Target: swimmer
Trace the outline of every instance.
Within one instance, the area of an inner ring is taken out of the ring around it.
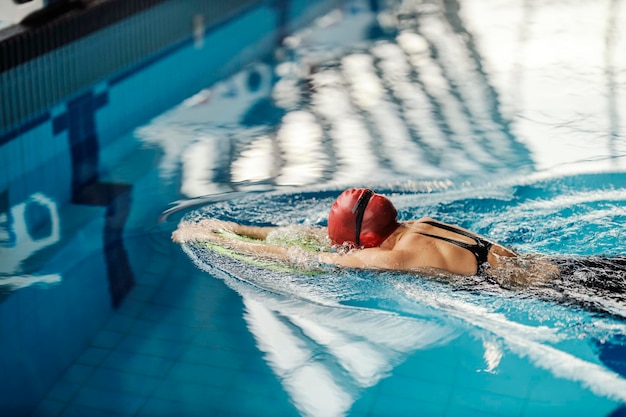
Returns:
[[[260,258],[283,262],[304,269],[324,268],[322,264],[340,267],[413,272],[423,276],[440,277],[460,288],[475,289],[482,288],[492,290],[494,284],[502,289],[523,290],[525,294],[626,319],[626,256],[552,256],[528,253],[518,253],[486,238],[461,228],[427,218],[399,223],[396,209],[389,199],[368,189],[350,189],[343,192],[332,205],[328,219],[328,228],[299,226],[273,227],[248,226],[214,219],[204,219],[198,222],[181,222],[171,238],[176,242],[213,242],[225,247]],[[228,233],[233,233],[250,239],[228,238]]]
[[[368,189],[353,188],[345,191],[336,199],[330,211],[327,231],[319,227],[317,233],[327,235],[332,245],[339,250],[316,252],[319,262],[343,267],[400,271],[413,271],[429,275],[502,276],[496,281],[509,286],[524,285],[533,280],[546,280],[558,275],[558,268],[546,261],[537,258],[532,261],[497,243],[467,230],[428,218],[413,221],[399,222],[397,218],[397,210],[389,199]],[[174,242],[198,241],[207,240],[222,244],[254,255],[288,261],[293,258],[293,252],[285,245],[272,244],[268,238],[278,228],[249,226],[209,219],[196,223],[182,222],[172,236]],[[225,230],[263,242],[245,241],[228,239],[218,233]]]

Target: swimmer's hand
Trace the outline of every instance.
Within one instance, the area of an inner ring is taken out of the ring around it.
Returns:
[[[172,233],[172,240],[177,243],[183,243],[193,241],[205,241],[222,242],[224,238],[218,234],[221,232],[229,232],[259,240],[264,240],[271,231],[276,229],[272,227],[245,226],[232,222],[212,219],[204,219],[198,222],[193,222],[181,221],[178,226],[177,230]]]
[[[172,240],[177,243],[182,243],[196,241],[209,241],[218,242],[224,238],[219,236],[218,232],[223,231],[232,231],[232,227],[229,223],[213,219],[205,219],[199,222],[193,222],[181,221],[178,226],[177,230],[172,233]]]
[[[295,247],[286,247],[268,244],[263,241],[269,232],[276,228],[268,227],[247,226],[211,219],[205,219],[198,222],[181,221],[172,235],[172,240],[177,243],[198,242],[211,242],[233,250],[262,258],[280,261],[300,266],[303,262],[310,266],[312,254]],[[237,239],[232,237],[232,233],[251,238],[249,239]]]

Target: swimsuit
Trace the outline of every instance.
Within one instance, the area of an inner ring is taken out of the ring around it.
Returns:
[[[433,221],[424,221],[423,223],[470,238],[476,242],[474,244],[470,244],[460,241],[441,236],[424,233],[420,233],[421,235],[445,241],[467,250],[473,254],[477,262],[477,274],[482,274],[491,266],[488,262],[488,256],[490,249],[494,243],[487,240],[467,231],[445,224],[438,223]]]
[[[566,305],[580,306],[590,311],[609,315],[623,321],[626,316],[626,271],[626,256],[619,256],[593,255],[584,257],[576,256],[566,256],[552,257],[548,259],[551,263],[559,268],[560,274],[559,278],[540,283],[529,289],[535,294],[551,301],[555,300]]]

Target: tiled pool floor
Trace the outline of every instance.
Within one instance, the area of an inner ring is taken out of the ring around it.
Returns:
[[[162,240],[168,253],[155,254],[143,272],[137,275],[135,287],[84,351],[64,373],[35,411],[33,416],[151,416],[259,415],[259,408],[273,403],[272,416],[297,415],[285,393],[257,350],[241,316],[242,299],[221,281],[197,269],[177,246],[169,243],[169,232],[162,232]]]
[[[138,245],[145,248],[141,266],[136,272],[136,285],[87,346],[49,391],[32,415],[36,417],[219,416],[298,416],[303,411],[295,407],[289,377],[278,377],[254,333],[253,322],[245,320],[251,304],[224,281],[198,269],[178,246],[170,242],[171,224],[151,234],[136,236],[126,241],[126,246]],[[526,359],[509,355],[502,361],[499,374],[479,371],[484,366],[482,345],[472,334],[459,334],[449,343],[416,351],[393,363],[393,373],[353,394],[352,402],[346,405],[348,415],[373,417],[404,416],[413,411],[430,416],[533,416],[550,414],[554,409],[581,411],[579,415],[608,415],[615,406],[595,396],[575,382],[553,379],[547,371],[527,366]],[[551,396],[558,388],[559,398]]]

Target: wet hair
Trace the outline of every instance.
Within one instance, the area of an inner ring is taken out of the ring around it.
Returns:
[[[343,245],[347,244],[352,246],[368,248],[380,246],[397,228],[400,224],[397,220],[397,211],[389,199],[366,188],[354,188],[343,191],[333,204],[328,219],[328,234],[333,245]]]

